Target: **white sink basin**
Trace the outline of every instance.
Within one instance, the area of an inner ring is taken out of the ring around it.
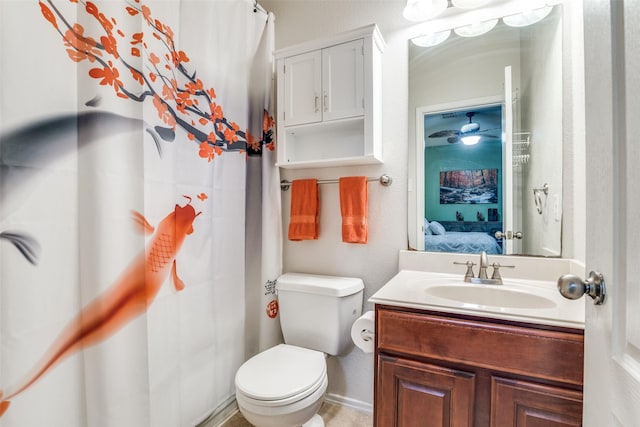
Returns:
[[[502,285],[453,285],[431,286],[425,289],[427,294],[435,297],[447,299],[468,304],[472,304],[480,306],[485,306],[519,308],[530,309],[544,309],[553,308],[556,306],[555,302],[547,298],[530,293],[503,288]]]
[[[555,282],[503,278],[503,285],[489,285],[464,282],[463,275],[432,273],[422,271],[402,270],[368,300],[376,304],[390,305],[461,314],[525,322],[582,329],[584,325],[584,315],[585,305],[583,300],[570,300],[563,298],[557,290]]]

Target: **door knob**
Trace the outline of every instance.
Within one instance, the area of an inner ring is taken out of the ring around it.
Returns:
[[[515,239],[522,239],[524,234],[520,231],[514,232],[510,230],[506,231],[507,232],[498,231],[494,234],[495,238],[499,240],[503,239],[503,238],[508,240]]]
[[[560,277],[557,282],[557,287],[562,296],[569,299],[578,299],[584,294],[589,295],[594,301],[594,305],[600,305],[604,303],[606,292],[605,283],[603,275],[596,271],[591,271],[588,278],[584,280],[577,276],[572,274],[567,274]]]

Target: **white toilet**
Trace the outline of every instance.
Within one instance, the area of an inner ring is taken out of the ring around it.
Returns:
[[[281,326],[285,343],[271,348],[251,358],[240,367],[235,378],[237,404],[245,419],[257,427],[322,427],[325,423],[317,413],[322,403],[328,384],[326,363],[326,356],[343,354],[352,344],[350,330],[352,324],[361,314],[364,287],[362,279],[291,273],[287,273],[278,278],[276,286],[279,301]]]

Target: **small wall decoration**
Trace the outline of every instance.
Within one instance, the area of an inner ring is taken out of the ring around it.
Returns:
[[[264,295],[275,295],[276,293],[276,289],[277,279],[273,280],[267,280],[265,283],[264,288],[265,290]]]
[[[498,203],[498,168],[492,169],[463,170],[445,171],[440,172],[440,204],[485,204]]]
[[[269,318],[273,319],[278,316],[279,308],[278,301],[274,299],[270,301],[267,305],[266,309],[266,313]]]

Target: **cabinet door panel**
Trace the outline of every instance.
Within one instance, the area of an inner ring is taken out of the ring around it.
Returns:
[[[323,120],[331,120],[360,116],[364,114],[364,68],[363,39],[341,44],[327,48],[322,50],[323,84]]]
[[[475,376],[470,373],[412,361],[384,356],[380,356],[378,368],[378,390],[376,404],[376,422],[378,427],[388,426],[407,427],[440,427],[444,426],[463,427],[472,426],[474,404]]]
[[[284,63],[285,68],[284,75],[285,79],[284,92],[284,118],[286,126],[317,122],[322,121],[321,96],[322,86],[321,67],[321,60],[322,56],[320,51],[314,51],[307,53],[286,58]]]
[[[577,427],[582,425],[582,393],[576,391],[522,381],[493,377],[491,386],[492,394],[491,401],[492,412],[491,419],[491,427],[497,427],[509,426],[520,427]]]

